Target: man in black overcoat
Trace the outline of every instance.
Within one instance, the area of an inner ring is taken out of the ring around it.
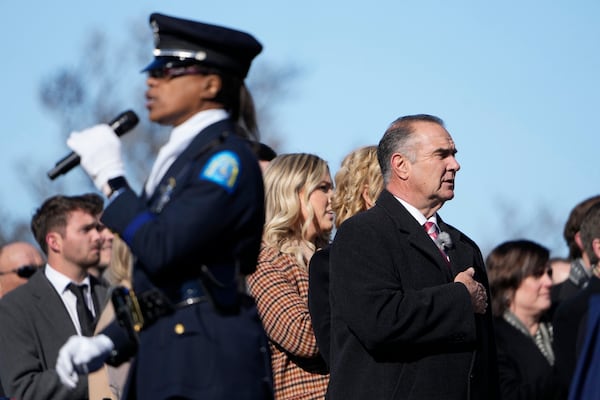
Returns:
[[[439,118],[428,115],[416,115],[401,118],[393,122],[378,145],[378,156],[386,187],[374,207],[349,219],[339,228],[331,249],[331,377],[328,396],[331,400],[366,399],[498,399],[498,386],[495,345],[492,326],[488,282],[481,253],[476,244],[460,231],[445,223],[437,213],[444,203],[454,197],[455,176],[460,167],[455,157],[455,143]]]

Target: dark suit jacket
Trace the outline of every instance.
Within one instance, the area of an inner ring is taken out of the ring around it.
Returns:
[[[103,213],[102,221],[125,240],[136,257],[133,280],[135,292],[139,294],[151,289],[158,289],[176,303],[176,295],[184,293],[187,283],[198,282],[204,264],[226,290],[232,286],[235,294],[238,281],[233,278],[235,272],[245,275],[255,271],[264,221],[264,191],[261,171],[256,158],[245,140],[236,135],[231,120],[222,120],[200,131],[169,168],[151,197],[138,196],[129,188],[114,198]],[[270,395],[271,372],[267,338],[253,302],[249,300],[238,315],[222,315],[208,301],[178,309],[141,332],[139,346],[125,391],[134,391],[140,399],[176,397],[222,399],[254,399]],[[117,324],[112,324],[104,331],[115,343],[119,358],[123,359],[130,355],[130,339]]]
[[[550,310],[546,313],[551,320],[555,315],[560,305],[565,302],[569,300],[584,289],[578,286],[573,282],[569,279],[568,279],[551,287],[551,298],[552,304]]]
[[[352,217],[343,223],[337,233],[331,248],[330,293],[331,315],[331,378],[328,392],[331,400],[366,399],[498,399],[497,360],[490,308],[485,315],[474,315],[469,293],[463,284],[453,282],[454,275],[472,266],[475,270],[475,279],[489,288],[481,254],[476,244],[459,231],[437,218],[440,229],[450,234],[454,246],[447,251],[451,261],[449,265],[429,236],[404,207],[385,189],[373,208]]]
[[[309,311],[313,328],[319,349],[319,352],[329,368],[330,346],[330,316],[329,293],[329,268],[330,248],[326,247],[316,252],[312,257],[309,264],[309,280],[308,303]]]
[[[600,279],[593,275],[587,286],[571,297],[562,301],[555,311],[553,321],[554,334],[555,368],[557,379],[559,385],[558,390],[562,395],[561,398],[566,399],[575,369],[577,361],[579,350],[582,346],[581,339],[585,332],[585,318],[587,314],[590,298],[594,295],[600,293]]]
[[[546,400],[558,398],[552,373],[552,367],[537,347],[531,337],[526,336],[520,331],[508,323],[502,318],[495,318],[495,327],[498,355],[500,386],[503,400],[518,400],[541,399]]]
[[[87,379],[81,379],[74,390],[67,389],[60,381],[55,369],[58,352],[70,336],[78,334],[59,295],[46,277],[43,271],[38,271],[23,285],[10,292],[0,300],[0,375],[6,394],[17,399],[37,400],[60,399],[88,399]],[[90,276],[90,280],[99,305],[105,305],[107,290],[94,277]]]
[[[583,336],[583,342],[582,347],[573,376],[569,391],[569,399],[596,399],[600,398],[600,381],[598,378],[600,375],[600,342],[598,339],[600,336],[600,295],[595,294],[590,296],[586,319]]]

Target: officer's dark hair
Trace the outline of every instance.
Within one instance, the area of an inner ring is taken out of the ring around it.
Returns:
[[[274,149],[264,143],[260,142],[250,142],[252,149],[259,161],[272,161],[277,155]]]
[[[221,88],[213,100],[219,103],[229,112],[231,118],[237,125],[238,130],[235,132],[240,136],[257,142],[260,136],[257,121],[253,97],[245,84],[243,79],[233,73],[214,67],[206,66],[200,63],[199,65],[203,74],[213,74],[219,76],[221,81]]]
[[[435,116],[424,114],[419,114],[401,117],[392,122],[384,134],[378,145],[377,156],[384,180],[384,184],[388,183],[390,175],[390,162],[391,156],[395,153],[400,153],[407,157],[413,163],[415,155],[412,143],[409,139],[414,131],[414,122],[431,122],[444,127],[443,120]]]
[[[59,195],[48,198],[36,211],[33,216],[31,222],[31,228],[34,238],[47,256],[48,250],[46,240],[46,235],[51,231],[56,231],[64,236],[67,220],[70,213],[77,210],[80,210],[94,216],[99,215],[103,210],[103,199],[99,195],[92,193],[74,196],[67,196]]]

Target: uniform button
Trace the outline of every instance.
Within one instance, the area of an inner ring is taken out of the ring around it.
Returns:
[[[185,332],[185,328],[183,324],[179,323],[177,324],[176,324],[174,328],[174,332],[179,335],[183,334]]]

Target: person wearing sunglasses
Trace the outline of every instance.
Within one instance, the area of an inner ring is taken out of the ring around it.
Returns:
[[[38,269],[42,267],[44,262],[42,256],[36,247],[26,242],[13,242],[5,245],[0,249],[0,298],[17,287],[25,283]]]
[[[81,158],[81,166],[109,200],[100,221],[126,242],[135,257],[133,284],[141,314],[147,315],[136,330],[127,330],[115,322],[93,338],[71,337],[63,347],[55,367],[64,385],[72,387],[106,362],[115,366],[135,355],[123,396],[127,398],[133,391],[138,399],[174,398],[207,399],[265,399],[272,395],[270,358],[267,338],[257,313],[256,305],[244,289],[244,278],[256,269],[265,215],[262,173],[248,140],[258,140],[258,129],[252,99],[244,81],[254,58],[262,51],[262,45],[250,34],[225,27],[154,13],[149,20],[154,36],[154,59],[143,71],[147,74],[145,100],[149,121],[173,128],[166,144],[160,149],[141,194],[136,194],[126,182],[118,137],[107,124],[101,124],[70,135],[67,144]],[[160,312],[144,313],[157,303],[161,305]]]
[[[43,266],[43,258],[37,248],[26,242],[10,242],[0,249],[0,298],[16,288],[27,282],[27,281],[37,270]],[[4,391],[0,382],[0,398],[4,395]]]

